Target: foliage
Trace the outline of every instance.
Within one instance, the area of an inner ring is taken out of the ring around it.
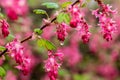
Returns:
[[[6,74],[6,70],[5,72],[4,68],[0,67],[0,77],[4,77]]]
[[[43,47],[47,49],[48,50],[55,50],[56,49],[55,45],[51,42],[47,40],[43,39],[39,39],[38,38],[37,43],[39,47]]]
[[[119,11],[119,6],[120,2],[116,0],[70,0],[72,1],[64,0],[33,0],[0,0],[0,40],[0,79],[9,80],[19,80],[17,79],[26,80],[118,80],[120,79],[119,75],[120,71],[120,53],[119,55],[120,50],[119,45],[120,47],[120,37],[119,39],[120,31],[120,27],[119,18],[120,20]]]

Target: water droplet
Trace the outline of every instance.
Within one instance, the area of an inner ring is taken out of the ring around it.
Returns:
[[[64,42],[60,42],[60,45],[63,46],[64,44]]]

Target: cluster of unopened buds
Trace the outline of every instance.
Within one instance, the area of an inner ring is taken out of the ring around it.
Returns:
[[[64,23],[59,24],[57,28],[57,34],[58,40],[63,41],[65,40],[66,33],[67,35],[66,28],[69,26],[67,24],[63,22]]]
[[[2,33],[4,37],[7,37],[9,34],[9,28],[8,30],[9,26],[9,24],[5,21],[7,20],[2,19],[4,20],[0,20]]]

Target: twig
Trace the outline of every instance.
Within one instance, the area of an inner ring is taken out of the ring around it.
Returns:
[[[49,25],[51,25],[49,24],[55,21],[57,17],[56,17],[52,19],[50,23],[44,25],[39,29],[42,30],[48,26]],[[19,42],[22,43],[24,42],[27,41],[32,38],[32,35],[28,36],[28,37],[21,41]],[[3,54],[4,56],[4,52],[5,53],[9,50],[7,48],[0,54],[0,58]],[[79,0],[76,1],[72,4],[70,5],[73,6],[79,2]]]
[[[0,57],[6,52],[7,52],[8,49],[6,48],[0,55]]]
[[[94,0],[100,5],[104,4],[103,3],[102,0]]]
[[[79,0],[76,1],[72,4],[70,5],[73,6],[79,2]]]

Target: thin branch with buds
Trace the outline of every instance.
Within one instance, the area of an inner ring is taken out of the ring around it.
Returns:
[[[54,18],[50,21],[51,22],[44,25],[39,29],[42,30],[48,26],[58,18],[56,17]],[[32,38],[33,35],[32,35],[28,36],[28,37],[21,41],[19,42],[21,43],[25,42]],[[7,47],[0,55],[0,57],[5,54],[8,50]],[[73,6],[79,2],[79,0],[76,0],[75,2],[70,5]]]

